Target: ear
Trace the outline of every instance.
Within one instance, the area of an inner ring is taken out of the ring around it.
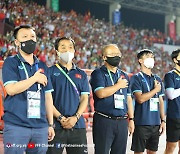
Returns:
[[[104,61],[107,60],[107,57],[103,55],[102,56],[102,57]]]
[[[57,56],[60,56],[60,53],[57,49],[56,52]]]
[[[175,58],[173,58],[173,61],[175,64],[178,63],[177,59]]]
[[[137,61],[141,64],[144,62],[142,61],[144,60],[140,59]]]
[[[20,46],[20,42],[16,39],[14,41],[15,45],[19,47]]]

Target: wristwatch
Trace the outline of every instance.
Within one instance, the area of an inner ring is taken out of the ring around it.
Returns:
[[[54,128],[55,128],[55,124],[50,124],[47,126]]]
[[[77,119],[77,122],[81,116],[79,113],[76,113],[75,115]]]
[[[161,120],[161,124],[162,122],[166,123],[166,121],[165,120]]]
[[[59,121],[60,122],[64,116],[62,114],[57,117],[57,121]]]
[[[134,118],[129,118],[129,120],[133,120],[134,122]]]

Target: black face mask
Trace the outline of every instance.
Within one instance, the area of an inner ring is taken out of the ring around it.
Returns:
[[[107,58],[106,62],[112,66],[117,67],[119,65],[121,58],[122,57],[116,56],[114,57],[105,57]]]
[[[21,44],[21,50],[28,54],[30,54],[34,52],[36,47],[36,42],[35,42],[32,40],[27,40],[29,41],[20,42]]]

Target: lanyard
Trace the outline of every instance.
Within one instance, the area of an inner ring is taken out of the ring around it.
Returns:
[[[73,86],[75,90],[79,97],[79,92],[75,84],[72,80],[61,67],[57,64],[56,65],[57,67],[64,75],[69,81]]]
[[[114,80],[113,82],[112,76],[109,70],[110,69],[106,69],[108,70],[108,73],[110,77],[112,84],[113,86],[114,84]],[[118,79],[120,77],[120,73],[118,69]]]
[[[110,69],[106,69],[108,70],[108,73],[110,77],[112,84],[113,86],[114,84],[114,80],[113,82],[112,76],[109,70]],[[120,73],[118,69],[118,79],[120,77]],[[122,89],[120,89],[120,93],[122,93]]]
[[[174,69],[174,72],[178,74],[180,77],[180,72],[176,69]]]
[[[143,78],[144,79],[147,86],[149,92],[150,92],[150,88],[148,83],[142,72],[139,72],[140,74]]]
[[[21,62],[22,65],[25,72],[26,78],[27,80],[29,77],[29,76],[26,68],[24,62],[21,61],[19,55],[17,55],[17,56]],[[38,64],[37,63],[35,64],[36,70],[37,72],[38,69]],[[41,88],[39,82],[38,85],[38,90],[42,89]]]
[[[112,76],[109,70],[110,69],[106,69],[108,70],[108,73],[110,77],[112,84],[113,86],[114,84],[114,80],[113,82]]]

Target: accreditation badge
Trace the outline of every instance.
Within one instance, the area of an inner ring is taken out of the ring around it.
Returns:
[[[123,102],[124,98],[124,95],[114,94],[114,99],[115,109],[124,109],[124,100]]]
[[[150,111],[158,111],[158,108],[159,98],[151,98],[150,101]]]
[[[40,91],[36,92],[37,91],[27,91],[27,118],[33,118],[40,119],[40,104],[41,106],[40,101]]]

